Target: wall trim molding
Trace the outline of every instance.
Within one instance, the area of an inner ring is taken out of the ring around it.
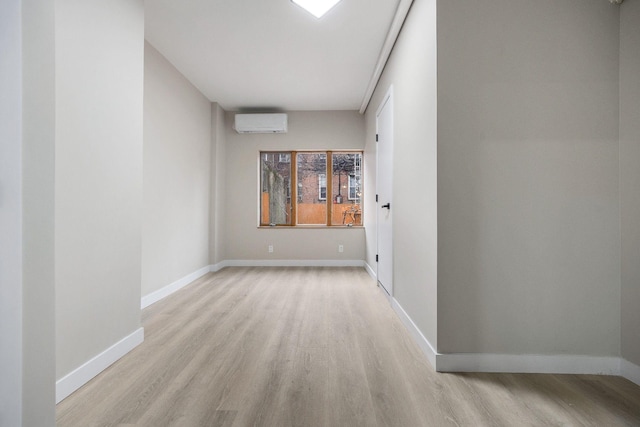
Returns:
[[[613,356],[549,355],[525,354],[521,355],[478,353],[438,353],[396,299],[386,293],[384,289],[379,289],[388,300],[392,308],[427,358],[432,367],[438,372],[483,372],[528,373],[586,374],[622,376],[640,386],[640,367],[622,358]],[[226,260],[200,269],[165,287],[142,298],[141,307],[145,308],[182,288],[209,272],[216,272],[228,267],[363,267],[373,280],[377,280],[375,271],[366,261],[360,260]],[[103,352],[57,382],[56,387],[56,403],[62,400],[107,367],[143,341],[144,337],[143,328],[140,329]]]
[[[438,355],[435,349],[419,329],[397,300],[392,296],[387,293],[385,289],[378,285],[378,287],[383,295],[387,298],[392,308],[398,316],[401,321],[427,358],[432,367],[436,370],[437,357]]]
[[[125,337],[68,374],[56,381],[56,404],[63,400],[122,357],[139,345],[144,341],[144,328],[140,327],[136,331]]]
[[[491,372],[516,373],[573,374],[620,375],[620,357],[605,357],[574,355],[545,355],[527,354],[519,355],[479,353],[452,353],[450,354],[438,354],[436,358],[436,371],[441,372]]]
[[[364,267],[366,263],[362,260],[228,260],[217,264],[214,266],[221,266],[219,269],[226,267]]]
[[[226,267],[227,267],[226,261],[221,261],[221,262],[214,264],[210,265],[209,267],[209,271],[214,273],[219,271]]]
[[[364,262],[364,267],[365,269],[371,277],[373,279],[377,281],[377,275],[376,270],[374,270],[365,260]]]
[[[141,298],[141,310],[157,302],[179,290],[206,274],[210,272],[217,272],[227,267],[309,267],[313,266],[326,267],[365,267],[366,263],[362,260],[226,260],[202,268],[164,287]]]
[[[196,271],[185,276],[172,283],[141,298],[141,310],[157,302],[182,288],[211,271],[210,266],[202,267]]]
[[[620,362],[620,375],[629,380],[640,386],[640,365],[637,365],[621,357]]]
[[[395,14],[381,50],[372,75],[367,88],[359,110],[360,114],[364,114],[368,106],[390,56],[411,7],[413,0],[401,0],[396,10]]]
[[[418,328],[397,300],[388,294],[381,288],[381,292],[386,296],[399,318],[437,372],[472,372],[515,373],[568,374],[585,374],[621,376],[640,386],[640,367],[620,357],[614,356],[555,355],[525,354],[521,355],[478,353],[438,353]]]

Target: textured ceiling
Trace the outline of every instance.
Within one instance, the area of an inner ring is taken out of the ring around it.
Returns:
[[[305,110],[357,110],[360,106],[400,0],[343,0],[319,20],[289,0],[145,0],[145,38],[157,49],[208,98],[228,110],[258,109]]]

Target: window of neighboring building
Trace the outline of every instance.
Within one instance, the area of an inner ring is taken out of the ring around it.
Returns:
[[[279,156],[279,162],[284,163],[290,163],[290,154],[288,153],[280,153]]]
[[[318,199],[321,200],[326,200],[327,193],[326,180],[326,174],[323,173],[318,175],[319,186],[318,191]]]
[[[344,225],[348,226],[362,225],[362,152],[306,151],[302,152],[291,151],[287,152],[260,152],[261,187],[260,204],[260,226],[326,225],[331,226]]]
[[[348,195],[349,200],[357,200],[359,197],[359,181],[358,177],[355,176],[357,175],[349,175],[348,186],[348,191],[349,197]]]

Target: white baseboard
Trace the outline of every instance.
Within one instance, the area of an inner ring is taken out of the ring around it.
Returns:
[[[422,333],[402,307],[395,299],[387,293],[385,289],[379,286],[380,290],[387,298],[391,306],[396,313],[403,324],[427,358],[432,367],[436,370],[436,359],[437,353],[431,344]]]
[[[226,261],[222,261],[216,264],[213,264],[209,266],[209,271],[212,272],[217,272],[224,268],[228,266]]]
[[[82,365],[56,382],[56,404],[60,402],[126,354],[144,341],[144,329],[141,327],[132,333]]]
[[[175,292],[207,273],[211,271],[210,266],[206,266],[164,287],[141,298],[141,309],[145,308]]]
[[[635,383],[635,384],[640,385],[640,366],[628,361],[625,359],[621,359],[620,364],[620,372],[623,377]]]
[[[375,280],[377,280],[377,277],[376,270],[374,270],[365,260],[364,265],[365,269],[371,277]]]
[[[614,375],[621,376],[635,383],[640,385],[640,366],[634,364],[619,357],[605,357],[574,355],[534,355],[530,354],[518,355],[478,353],[461,353],[441,354],[436,351],[395,298],[388,295],[381,287],[381,292],[387,297],[394,310],[436,371],[441,372],[481,372],[526,373],[588,374],[605,375]]]
[[[361,260],[226,260],[202,268],[164,287],[141,298],[141,308],[143,309],[181,289],[199,278],[209,272],[216,272],[226,267],[237,267],[241,266],[248,267],[266,267],[301,266],[340,267],[365,267],[365,262]]]
[[[454,353],[452,354],[438,354],[436,358],[436,371],[441,372],[491,372],[514,373],[541,373],[574,374],[620,375],[620,357],[599,357],[576,355],[540,355],[526,354],[522,355],[475,353]]]
[[[589,374],[620,375],[639,385],[640,385],[640,366],[618,357],[599,357],[575,355],[538,355],[526,354],[522,355],[475,353],[455,353],[439,354],[422,333],[397,300],[380,288],[382,293],[388,298],[391,306],[423,352],[434,369],[439,372],[484,372]],[[226,260],[203,268],[157,291],[142,298],[141,306],[144,308],[182,288],[208,272],[216,272],[226,267],[281,267],[298,266],[345,267],[363,267],[375,281],[376,277],[374,269],[363,260]],[[71,376],[80,375],[79,371],[103,355],[100,355],[57,382],[57,398],[59,402],[101,371],[97,372],[76,387],[65,385],[78,383],[78,381],[71,383]],[[129,339],[130,336],[103,353],[105,354]],[[100,370],[117,360],[119,356]],[[71,390],[65,395],[64,390]],[[140,343],[136,343],[132,348]]]
[[[365,263],[363,260],[229,260],[215,265],[221,264],[225,267],[364,267]]]

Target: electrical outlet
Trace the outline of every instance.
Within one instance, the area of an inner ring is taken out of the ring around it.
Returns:
[[[269,253],[273,253],[274,252],[274,248],[273,245],[269,245],[268,247],[268,251]]]
[[[344,251],[344,247],[341,243],[339,246],[338,244],[338,252],[343,253]]]

